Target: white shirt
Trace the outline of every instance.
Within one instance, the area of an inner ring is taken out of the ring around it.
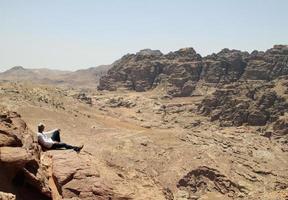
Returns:
[[[40,132],[37,133],[38,143],[42,146],[49,149],[49,147],[50,149],[55,142],[50,138],[52,137],[47,136],[56,130],[58,129],[56,129],[48,132],[44,132],[40,133]]]

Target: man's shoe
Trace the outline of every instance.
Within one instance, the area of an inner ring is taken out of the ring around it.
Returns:
[[[81,151],[84,146],[85,145],[80,145],[82,146],[76,147],[73,149],[78,153]]]

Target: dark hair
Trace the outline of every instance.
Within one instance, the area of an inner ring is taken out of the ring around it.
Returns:
[[[44,131],[43,130],[44,126],[45,125],[41,124],[39,125],[38,126],[38,132]]]

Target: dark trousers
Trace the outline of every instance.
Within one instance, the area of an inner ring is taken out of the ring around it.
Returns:
[[[52,140],[57,142],[61,142],[60,136],[60,132],[59,131],[55,131],[55,133],[54,131],[51,137]]]
[[[58,149],[63,148],[68,149],[72,149],[77,148],[73,146],[65,143],[60,142],[58,143],[54,143],[51,148],[52,149]]]
[[[60,137],[60,133],[59,131],[55,131],[52,135],[51,138],[52,140],[57,142],[58,143],[54,143],[51,148],[52,149],[61,149],[59,148],[73,149],[76,147],[65,143],[62,143]]]

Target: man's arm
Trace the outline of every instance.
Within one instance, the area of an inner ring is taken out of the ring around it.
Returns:
[[[54,129],[50,131],[44,132],[43,133],[43,134],[48,135],[49,135],[55,132],[56,131],[60,131],[60,129],[56,128],[58,129]]]

